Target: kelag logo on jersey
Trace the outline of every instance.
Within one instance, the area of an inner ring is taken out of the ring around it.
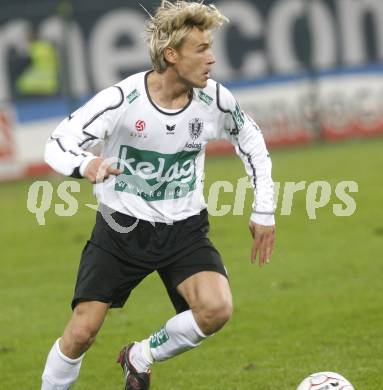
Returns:
[[[168,199],[176,199],[184,197],[191,191],[195,190],[196,184],[195,159],[199,151],[184,151],[173,154],[163,154],[157,152],[137,149],[127,145],[121,145],[119,152],[119,160],[118,169],[123,169],[123,174],[116,177],[115,191],[131,193],[141,197],[147,201],[152,201]]]

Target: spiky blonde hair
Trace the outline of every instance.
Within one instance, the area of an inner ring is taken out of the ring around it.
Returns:
[[[145,26],[146,40],[149,47],[150,55],[153,66],[155,70],[161,73],[167,69],[167,63],[164,58],[164,51],[166,47],[171,47],[177,49],[181,47],[186,36],[194,27],[204,30],[212,30],[222,25],[228,19],[220,13],[220,11],[212,4],[206,5],[202,2],[176,1],[161,0],[161,4],[156,10],[154,16],[150,17]]]

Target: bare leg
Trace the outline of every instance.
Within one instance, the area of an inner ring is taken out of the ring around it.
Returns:
[[[216,332],[223,327],[230,317],[232,312],[232,300],[230,288],[227,278],[216,272],[204,271],[193,275],[181,283],[177,288],[178,291],[184,298],[189,305],[191,309],[176,315],[168,321],[164,327],[151,335],[150,338],[136,344],[132,349],[131,358],[131,362],[136,369],[140,372],[148,371],[151,362],[165,360],[198,346],[204,338]]]
[[[98,332],[102,325],[110,305],[101,302],[93,301],[79,303],[74,310],[71,318],[66,327],[63,335],[54,345],[49,353],[42,378],[42,390],[67,390],[74,384],[79,374],[80,369],[83,356],[86,351],[94,342]]]
[[[178,292],[182,295],[188,304],[198,325],[204,334],[210,335],[222,328],[224,324],[228,321],[232,313],[232,297],[230,287],[227,278],[220,274],[215,272],[204,271],[193,275],[181,283],[177,288]]]
[[[63,354],[72,359],[76,359],[89,349],[95,340],[98,332],[102,325],[110,305],[108,304],[96,301],[80,302],[74,309],[72,316],[65,329],[62,337],[60,340],[60,348]]]

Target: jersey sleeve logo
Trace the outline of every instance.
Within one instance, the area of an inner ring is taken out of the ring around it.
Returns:
[[[213,98],[204,92],[205,91],[200,90],[198,95],[199,99],[208,105],[211,105],[212,101],[213,103]]]
[[[127,99],[129,103],[130,104],[140,96],[139,90],[135,89],[127,96]]]
[[[238,134],[242,129],[244,125],[245,121],[244,113],[242,112],[240,107],[238,103],[237,102],[234,109],[232,112],[232,116],[235,123],[236,129],[236,134]],[[232,135],[234,131],[235,130],[232,130]]]

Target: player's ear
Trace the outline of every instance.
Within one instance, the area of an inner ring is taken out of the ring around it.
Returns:
[[[174,48],[170,47],[166,47],[164,50],[164,57],[165,61],[171,64],[175,64],[177,62],[178,58],[178,54],[176,50]]]

